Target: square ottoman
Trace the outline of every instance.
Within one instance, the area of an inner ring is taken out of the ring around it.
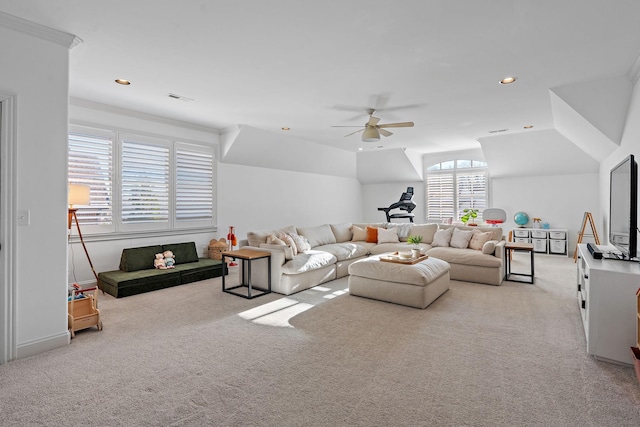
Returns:
[[[449,289],[450,275],[450,265],[445,261],[430,257],[415,264],[404,264],[380,261],[382,254],[357,261],[349,266],[349,276],[348,281],[350,294],[354,295],[399,304],[424,309]]]

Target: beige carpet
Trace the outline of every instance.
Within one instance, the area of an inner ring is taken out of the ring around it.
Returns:
[[[220,279],[216,279],[117,300],[109,296],[99,296],[104,330],[89,329],[77,333],[70,346],[0,366],[0,426],[174,426],[568,426],[640,426],[640,389],[633,368],[597,361],[588,356],[575,293],[575,263],[564,257],[536,256],[536,285],[507,282],[499,287],[459,282],[424,311],[352,296],[344,292],[348,284],[344,278],[287,298],[274,294],[249,301],[220,291]],[[526,268],[524,254],[516,254],[515,268]]]

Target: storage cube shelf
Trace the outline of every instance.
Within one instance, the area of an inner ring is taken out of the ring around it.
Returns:
[[[535,252],[537,253],[568,256],[568,229],[545,229],[523,228],[517,228],[512,230],[513,240],[515,242],[533,243]]]

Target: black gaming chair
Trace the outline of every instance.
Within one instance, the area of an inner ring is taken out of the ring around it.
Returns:
[[[414,191],[413,187],[407,187],[407,191],[403,193],[399,201],[390,205],[389,207],[385,208],[378,208],[379,211],[384,211],[386,216],[387,222],[391,222],[392,219],[404,218],[408,218],[411,223],[413,223],[414,214],[410,212],[417,206],[412,200]],[[397,208],[401,210],[406,213],[400,212],[390,214],[390,211]]]

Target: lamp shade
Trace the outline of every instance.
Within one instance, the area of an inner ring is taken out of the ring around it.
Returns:
[[[379,141],[380,139],[380,134],[377,128],[373,127],[366,127],[365,131],[364,129],[362,140],[366,142],[372,142]]]
[[[90,205],[90,187],[86,185],[74,184],[70,184],[68,188],[68,202],[69,206],[78,205]]]

